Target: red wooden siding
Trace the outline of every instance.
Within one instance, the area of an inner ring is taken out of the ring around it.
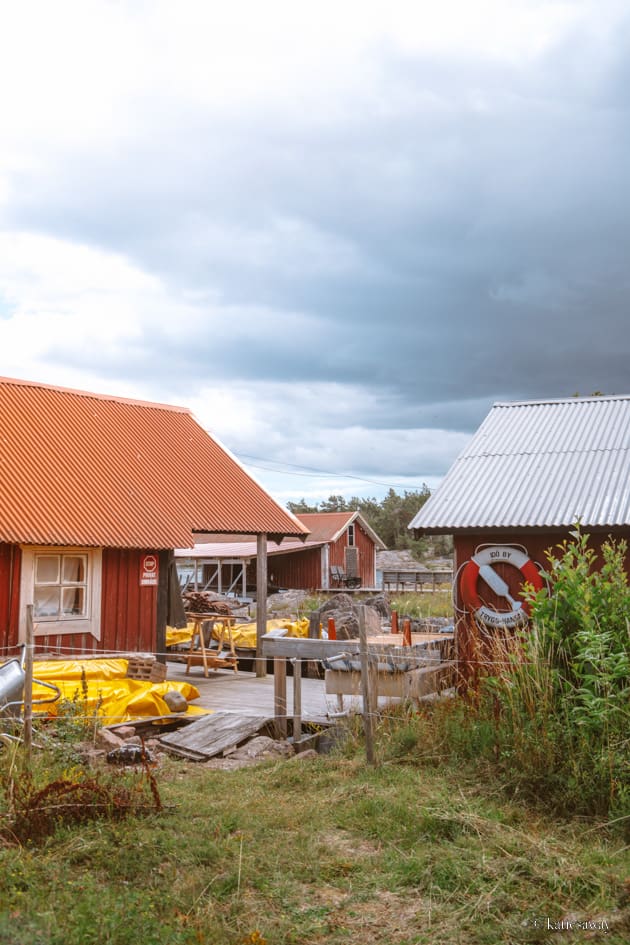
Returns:
[[[354,544],[358,551],[359,571],[362,587],[375,587],[375,547],[373,541],[360,526],[359,522],[355,521],[354,526],[355,539]],[[330,565],[340,566],[344,571],[346,564],[345,557],[345,549],[348,545],[347,529],[330,547]]]
[[[299,552],[275,555],[269,555],[267,562],[268,585],[280,589],[294,589],[313,590],[321,587],[321,560],[322,548],[306,548]],[[247,566],[246,577],[248,588],[256,588],[256,559]]]
[[[90,634],[52,634],[36,637],[36,654],[60,656],[70,658],[93,653],[155,652],[157,587],[140,587],[140,563],[145,551],[118,549],[103,549],[102,563],[101,637],[99,641]],[[7,658],[15,654],[18,643],[21,551],[18,546],[0,543],[0,658]]]
[[[461,596],[459,574],[462,567],[474,554],[478,545],[511,545],[524,547],[530,559],[545,569],[548,564],[546,551],[555,547],[569,537],[568,532],[522,533],[517,532],[498,538],[487,532],[455,537],[455,562],[457,611],[455,615],[457,636],[457,655],[460,662],[460,670],[465,678],[472,678],[489,657],[488,640],[486,634],[481,634],[470,614],[462,613],[463,604]],[[509,565],[497,563],[495,569],[509,586],[511,596],[517,599],[522,583],[517,569]],[[490,589],[483,587],[483,602],[500,610],[505,610],[505,601],[496,597]],[[598,553],[608,534],[596,533],[589,536],[589,545]],[[630,539],[630,529],[612,531],[613,537]],[[626,569],[630,575],[630,552],[626,557]],[[502,631],[510,635],[514,631]]]
[[[311,590],[321,587],[322,576],[321,567],[322,547],[317,547],[290,554],[269,556],[267,565],[268,571],[268,582],[270,586],[289,589],[293,588]]]
[[[100,649],[118,652],[156,652],[157,587],[140,587],[140,562],[146,551],[118,549],[103,549],[103,574]]]
[[[0,543],[0,659],[10,658],[15,655],[18,641],[19,601],[21,562],[21,552],[18,546],[4,543]]]

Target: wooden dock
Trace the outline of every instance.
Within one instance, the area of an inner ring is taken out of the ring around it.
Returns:
[[[274,676],[270,674],[264,677],[257,678],[255,673],[217,669],[211,670],[207,679],[200,668],[194,669],[186,676],[184,663],[167,662],[167,680],[181,681],[193,684],[200,691],[200,697],[191,704],[216,711],[222,710],[239,713],[244,716],[274,715]],[[302,718],[304,722],[323,723],[338,715],[337,696],[326,696],[324,679],[301,678],[301,690]],[[293,697],[293,677],[287,676],[287,713],[292,717]],[[346,698],[346,708],[361,711],[361,700],[359,696]],[[384,699],[379,701],[380,706],[398,700]]]

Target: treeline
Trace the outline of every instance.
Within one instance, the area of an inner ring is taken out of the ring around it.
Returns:
[[[326,500],[314,505],[307,503],[305,499],[288,503],[289,510],[298,516],[302,513],[359,511],[390,550],[400,550],[409,549],[417,556],[424,556],[430,554],[438,556],[451,554],[452,550],[452,542],[450,536],[432,536],[428,538],[415,539],[407,527],[430,496],[430,491],[426,485],[421,490],[405,491],[401,494],[390,488],[383,499],[351,497],[347,499],[340,495],[332,495]]]

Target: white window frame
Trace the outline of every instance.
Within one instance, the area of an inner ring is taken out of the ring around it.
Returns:
[[[68,634],[88,633],[100,640],[101,634],[102,549],[70,546],[22,546],[22,559],[20,597],[19,639],[23,642],[26,638],[26,606],[34,604],[35,570],[35,560],[37,555],[81,555],[86,557],[87,572],[86,579],[86,617],[67,617],[59,620],[34,618],[34,637]]]
[[[356,524],[352,523],[348,525],[347,532],[347,547],[355,547],[355,542],[356,538],[355,531],[355,525]]]

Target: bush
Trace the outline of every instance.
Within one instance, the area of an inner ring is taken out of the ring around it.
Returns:
[[[431,722],[435,736],[448,754],[489,762],[512,789],[561,813],[602,814],[627,819],[630,813],[629,711],[630,677],[630,592],[625,566],[626,543],[609,539],[603,544],[600,560],[578,528],[569,539],[547,553],[548,567],[545,574],[552,591],[530,592],[531,625],[519,634],[494,638],[488,663],[492,669],[466,701],[432,709]]]

